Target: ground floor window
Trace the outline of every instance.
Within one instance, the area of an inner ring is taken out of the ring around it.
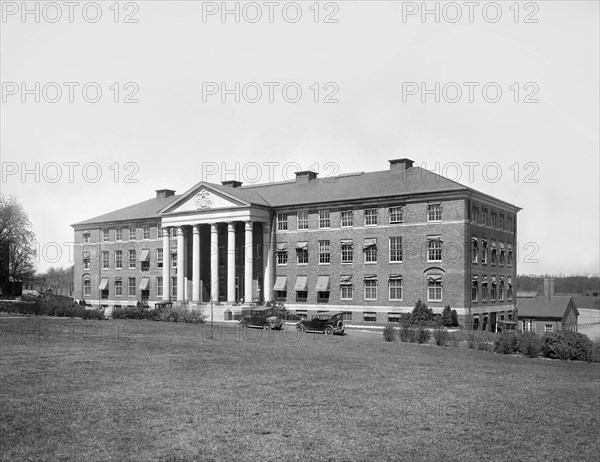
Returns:
[[[476,316],[473,320],[473,325],[472,329],[475,330],[479,330],[479,318],[477,317]]]
[[[171,294],[172,298],[177,299],[177,277],[172,277],[171,286]]]
[[[401,319],[401,317],[400,313],[388,313],[388,322],[391,323],[400,323]]]
[[[302,320],[307,319],[307,311],[305,310],[296,310],[296,315]]]
[[[340,296],[341,300],[352,300],[353,298],[353,286],[351,285],[341,285],[340,288]]]
[[[107,290],[102,290],[101,293],[101,299],[108,299],[109,297],[109,291]]]
[[[89,279],[85,279],[83,285],[83,295],[86,296],[90,296],[91,294],[91,280]]]
[[[352,312],[351,312],[345,311],[347,312],[343,312],[343,321],[352,321]]]
[[[376,300],[377,298],[377,281],[375,280],[365,280],[364,283],[364,299],[367,300]]]
[[[545,332],[548,333],[552,333],[553,331],[553,325],[551,324],[546,324],[545,327]]]
[[[296,291],[296,302],[306,302],[308,297],[308,291]]]
[[[402,300],[402,280],[400,279],[394,279],[389,281],[389,299],[390,301],[395,300]]]
[[[287,297],[287,291],[281,290],[275,292],[275,297],[277,301],[285,301]]]
[[[522,320],[522,328],[523,332],[535,332],[535,324],[533,320]]]
[[[157,277],[157,296],[161,297],[162,295],[163,297],[163,278],[161,277]]]
[[[329,302],[329,298],[330,292],[328,291],[320,291],[318,292],[317,293],[317,302],[320,303],[327,303]]]
[[[436,281],[430,280],[428,283],[428,301],[441,301],[442,299],[442,282],[440,281]]]
[[[372,323],[376,322],[376,313],[374,312],[364,312],[363,314],[363,318],[365,323],[374,322]]]

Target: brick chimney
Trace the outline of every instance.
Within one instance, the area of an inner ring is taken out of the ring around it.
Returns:
[[[166,198],[175,195],[175,190],[165,189],[158,189],[160,190],[156,190],[156,198]]]
[[[295,173],[296,175],[296,183],[307,183],[316,179],[318,175],[316,172],[312,171],[299,171]]]
[[[413,167],[414,160],[406,158],[401,158],[399,159],[395,159],[389,160],[390,166],[390,171],[393,173],[403,173],[408,169]]]
[[[239,181],[235,180],[225,180],[227,181],[222,181],[222,185],[234,188],[236,188],[240,187],[243,183]]]
[[[544,299],[546,300],[550,300],[553,296],[554,298],[554,279],[552,278],[545,277],[544,280]]]

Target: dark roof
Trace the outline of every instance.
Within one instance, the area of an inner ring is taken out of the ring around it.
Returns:
[[[118,221],[141,219],[150,218],[154,217],[159,218],[158,211],[180,197],[179,194],[164,198],[154,198],[114,211],[74,224],[73,226],[77,226],[107,222]]]
[[[572,294],[573,301],[578,308],[593,309],[600,310],[600,297],[596,296],[589,296],[577,294]]]
[[[519,318],[524,317],[545,317],[562,318],[565,314],[567,308],[572,298],[571,296],[556,295],[549,299],[542,296],[533,298],[524,298],[517,301],[518,314]],[[575,304],[575,314],[580,315]]]

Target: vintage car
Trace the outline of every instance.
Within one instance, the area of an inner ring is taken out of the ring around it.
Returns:
[[[266,329],[282,329],[283,324],[282,320],[275,314],[275,307],[257,307],[251,308],[249,314],[244,314],[239,324],[243,327],[252,327]]]
[[[303,332],[314,332],[323,333],[327,335],[342,334],[344,333],[343,313],[330,311],[331,312],[321,312],[316,314],[309,320],[301,320],[296,326],[296,330]]]

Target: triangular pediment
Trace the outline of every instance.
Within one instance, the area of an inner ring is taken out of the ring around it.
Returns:
[[[217,209],[221,209],[243,207],[250,205],[249,203],[243,200],[225,192],[212,187],[208,183],[201,182],[186,192],[177,200],[159,212],[163,214],[170,214],[191,212],[206,211]]]

